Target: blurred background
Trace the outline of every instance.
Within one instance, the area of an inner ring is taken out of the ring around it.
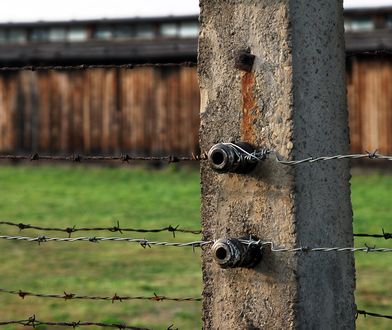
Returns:
[[[148,67],[133,69],[89,69],[78,71],[0,72],[0,153],[18,153],[110,155],[124,153],[135,155],[198,155],[199,94],[196,67]],[[139,1],[29,1],[15,0],[6,4],[0,13],[0,66],[153,63],[197,62],[198,18],[198,0]],[[114,226],[118,220],[122,226],[152,228],[179,225],[184,228],[200,229],[199,210],[199,175],[196,167],[165,166],[159,170],[125,165],[101,167],[86,165],[38,165],[3,162],[0,171],[0,220],[61,227],[84,226]],[[201,296],[202,286],[199,252],[162,248],[144,249],[127,246],[101,243],[98,247],[84,244],[66,245],[51,243],[41,246],[18,242],[0,242],[0,287],[60,294],[66,292],[105,295],[121,294],[144,295]],[[392,1],[345,0],[346,67],[351,149],[353,153],[378,150],[382,154],[392,154]],[[181,303],[159,302],[120,302],[43,301],[0,294],[0,319],[22,319],[34,314],[45,320],[68,321],[83,319],[107,322],[123,322],[165,330],[173,323],[180,329],[201,329],[201,304],[192,302]],[[352,192],[355,232],[392,232],[392,175],[388,163],[356,162],[353,169]],[[357,308],[392,314],[389,274],[392,268],[387,255],[356,256],[357,276]],[[392,329],[392,321],[358,318],[358,329]],[[184,234],[173,237],[160,233],[148,235],[148,239],[187,241],[196,239],[194,235]],[[3,234],[19,234],[19,229],[0,228]],[[356,245],[364,245],[365,239],[356,239]],[[31,236],[43,233],[25,230]]]

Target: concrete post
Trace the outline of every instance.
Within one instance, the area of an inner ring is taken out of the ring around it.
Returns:
[[[299,159],[310,156],[348,153],[348,142],[342,0],[201,0],[201,28],[199,48],[199,76],[201,91],[201,150],[206,151],[217,142],[246,141],[256,146],[272,149],[285,159]],[[205,161],[202,165],[202,220],[204,239],[210,239],[247,237],[251,234],[282,247],[308,246],[312,247],[353,245],[348,161],[336,161],[300,165],[294,168],[279,164],[271,157],[249,174],[221,174],[213,172]],[[351,329],[355,327],[354,280],[354,259],[352,253],[280,253],[264,251],[261,263],[255,268],[222,269],[212,260],[210,249],[205,249],[203,256],[204,297],[203,320],[205,329]],[[238,51],[249,51],[256,57],[251,73],[235,67]]]

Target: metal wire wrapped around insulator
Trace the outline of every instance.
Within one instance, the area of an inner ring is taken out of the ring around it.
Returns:
[[[211,167],[215,171],[221,173],[248,173],[255,169],[258,163],[266,158],[268,154],[268,150],[265,149],[257,150],[250,144],[246,142],[238,142],[234,143],[218,143],[211,148],[208,153],[208,160]]]

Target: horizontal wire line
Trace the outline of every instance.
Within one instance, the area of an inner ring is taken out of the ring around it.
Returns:
[[[0,71],[37,71],[60,70],[65,70],[69,71],[71,70],[78,71],[76,70],[97,69],[131,69],[147,67],[197,67],[197,62],[189,61],[184,62],[170,63],[141,63],[111,64],[88,64],[66,65],[39,65],[9,66],[0,66]],[[346,56],[349,57],[353,57],[359,55],[386,55],[392,54],[392,51],[387,49],[379,49],[381,50],[368,51],[348,52]]]
[[[81,327],[93,326],[102,327],[122,329],[141,330],[151,330],[147,328],[137,327],[119,323],[114,323],[92,322],[84,322],[80,321],[68,322],[57,322],[43,321],[36,319],[35,315],[34,315],[25,320],[0,321],[0,325],[16,325],[29,326],[35,328],[39,326],[55,326],[70,327],[74,328]],[[167,328],[171,330],[171,327]]]
[[[363,315],[365,317],[369,316],[374,317],[390,319],[392,319],[392,315],[379,314],[379,313],[370,312],[363,310],[357,310],[356,315],[358,318],[358,315]]]
[[[0,239],[33,242],[43,243],[44,242],[76,242],[80,241],[87,242],[92,242],[96,243],[101,241],[104,242],[122,242],[139,243],[142,247],[161,246],[184,247],[201,247],[214,244],[215,241],[211,240],[207,241],[197,241],[180,243],[176,242],[170,242],[150,241],[145,239],[135,238],[111,237],[85,237],[63,238],[42,236],[36,237],[15,236],[1,235]],[[245,245],[256,245],[260,247],[269,247],[272,252],[367,252],[365,253],[374,252],[392,252],[392,248],[378,248],[365,245],[365,247],[307,247],[305,246],[293,248],[276,248],[273,242],[249,240],[239,239],[240,242]]]
[[[37,153],[35,153],[31,155],[0,155],[0,160],[23,160],[36,161],[40,160],[53,161],[65,161],[80,162],[84,160],[89,161],[121,161],[125,162],[132,161],[166,161],[170,163],[180,162],[185,161],[198,161],[206,159],[206,156],[192,155],[188,157],[181,157],[169,155],[167,156],[131,156],[126,154],[118,156],[102,156],[80,155],[63,156],[47,155],[40,155]]]
[[[157,302],[162,301],[187,302],[198,302],[203,299],[200,297],[186,297],[182,298],[174,297],[166,297],[168,296],[154,294],[153,296],[139,296],[119,295],[116,293],[112,296],[99,296],[77,295],[73,293],[68,293],[64,291],[64,294],[56,294],[34,293],[26,291],[20,290],[19,291],[0,288],[0,293],[5,293],[13,295],[17,295],[23,299],[28,296],[40,298],[49,298],[69,300],[95,300],[110,301],[113,303],[116,301],[142,300],[157,301]]]
[[[40,160],[55,161],[65,161],[80,162],[84,160],[89,161],[121,161],[125,162],[132,161],[166,161],[170,163],[189,161],[198,161],[207,159],[206,154],[200,155],[193,155],[189,157],[165,156],[131,156],[127,155],[115,156],[101,156],[79,155],[66,156],[40,155],[36,153],[32,155],[0,155],[0,160],[25,160],[36,161]],[[392,161],[392,156],[383,155],[375,152],[371,153],[338,155],[313,157],[310,157],[299,160],[282,160],[276,154],[275,158],[278,163],[285,165],[297,165],[305,163],[312,163],[324,161],[347,159],[375,159]],[[258,156],[254,153],[250,153],[246,152],[246,155],[250,156],[257,161],[262,161],[266,159],[265,155],[259,159],[257,159]],[[268,153],[272,152],[270,149]]]
[[[365,237],[378,238],[382,238],[386,240],[391,239],[392,239],[392,233],[390,233],[384,232],[384,229],[382,229],[382,234],[378,234],[360,233],[354,233],[353,236],[356,237]]]
[[[121,228],[119,222],[113,227],[76,227],[76,226],[64,228],[48,227],[44,227],[27,224],[22,223],[18,223],[7,221],[0,221],[0,225],[15,227],[19,228],[21,230],[29,229],[33,229],[43,231],[49,231],[64,232],[70,235],[75,232],[84,231],[97,231],[120,232],[131,232],[148,233],[171,232],[175,238],[175,232],[195,234],[201,234],[201,230],[195,230],[185,229],[179,228],[179,225],[175,226],[175,227],[170,225],[166,227],[153,229],[133,228]]]
[[[188,62],[170,63],[149,63],[127,64],[89,64],[67,65],[36,65],[14,66],[0,66],[0,71],[44,71],[53,70],[60,71],[58,70],[71,71],[76,71],[90,69],[131,69],[151,67],[155,68],[170,67],[196,67],[198,63],[189,61]]]
[[[194,234],[196,235],[201,234],[202,230],[185,229],[179,228],[179,225],[175,226],[170,225],[165,227],[159,228],[148,229],[142,228],[131,228],[121,227],[119,222],[117,220],[117,224],[111,227],[77,227],[75,226],[63,228],[53,227],[44,227],[40,226],[8,221],[0,221],[0,225],[15,227],[21,230],[31,229],[43,231],[49,231],[62,232],[66,233],[70,235],[73,233],[83,231],[94,231],[123,232],[130,232],[149,233],[172,232],[174,237],[176,232]],[[382,234],[354,233],[353,236],[356,237],[368,237],[377,238],[392,239],[392,233],[383,232],[385,231],[382,228]]]
[[[286,165],[296,165],[304,163],[313,163],[323,161],[335,160],[348,159],[362,159],[366,158],[371,159],[376,159],[392,161],[392,156],[388,156],[380,154],[373,152],[375,153],[357,154],[335,155],[331,156],[309,157],[304,159],[298,160],[289,161],[289,160],[280,160],[276,154],[276,159],[278,163]]]
[[[136,238],[114,237],[87,237],[63,238],[42,236],[34,237],[17,236],[1,235],[0,239],[8,240],[12,240],[43,243],[44,242],[76,242],[80,241],[85,242],[91,242],[95,243],[102,242],[121,242],[138,243],[143,247],[160,246],[183,247],[200,247],[212,244],[214,241],[197,241],[181,243],[179,242],[172,242],[152,241],[144,239]]]

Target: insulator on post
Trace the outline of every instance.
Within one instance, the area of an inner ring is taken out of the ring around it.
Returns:
[[[243,244],[240,240],[233,238],[229,238],[227,239],[220,239],[216,241],[212,247],[212,256],[215,262],[222,268],[236,268],[240,267],[247,268],[252,268],[256,266],[261,259],[262,255],[262,248],[255,244]]]
[[[266,158],[267,152],[263,150],[259,153],[255,154],[255,148],[250,144],[246,142],[238,142],[236,143],[218,143],[211,148],[208,153],[208,160],[211,167],[214,171],[221,173],[249,173],[256,167],[258,162]]]

